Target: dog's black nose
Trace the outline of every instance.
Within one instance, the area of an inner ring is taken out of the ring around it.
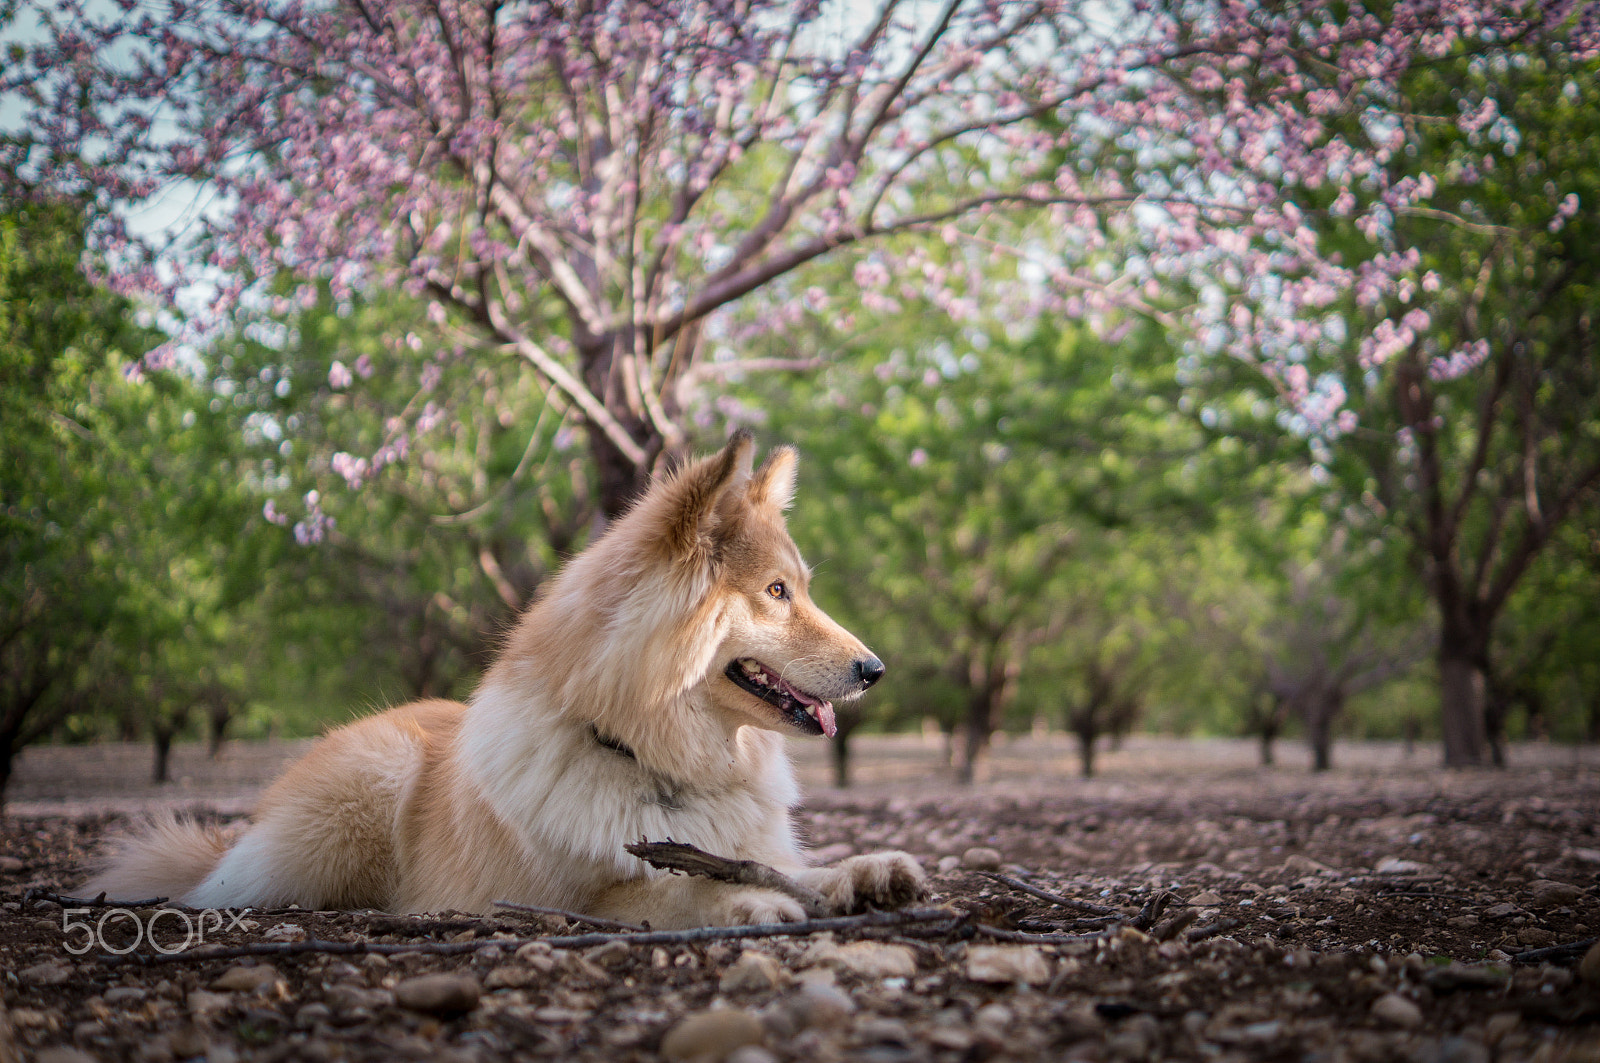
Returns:
[[[856,677],[865,687],[869,687],[876,683],[884,674],[886,669],[882,661],[874,656],[870,656],[864,659],[859,659],[854,662],[854,669]]]

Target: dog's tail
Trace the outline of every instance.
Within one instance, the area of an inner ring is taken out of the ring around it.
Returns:
[[[94,875],[79,890],[81,896],[94,897],[103,891],[109,899],[123,901],[161,897],[177,903],[196,889],[212,870],[234,841],[234,832],[221,826],[201,824],[192,818],[181,818],[171,812],[156,813],[134,831],[112,839],[102,850],[94,864]]]

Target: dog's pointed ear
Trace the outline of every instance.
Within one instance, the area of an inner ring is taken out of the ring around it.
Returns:
[[[794,498],[797,480],[797,453],[794,447],[785,445],[774,449],[759,470],[754,473],[748,491],[748,497],[751,505],[756,508],[768,508],[780,512],[789,508]]]
[[[721,453],[692,464],[681,474],[672,487],[675,498],[666,536],[668,547],[680,554],[694,552],[703,544],[705,535],[716,526],[719,503],[729,490],[744,484],[751,476],[753,435],[747,428],[734,433]]]

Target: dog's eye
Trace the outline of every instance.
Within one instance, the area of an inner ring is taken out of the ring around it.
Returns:
[[[775,600],[786,600],[789,596],[787,588],[784,582],[780,581],[775,581],[767,586],[766,593]]]

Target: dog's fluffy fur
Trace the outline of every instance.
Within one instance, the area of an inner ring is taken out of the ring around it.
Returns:
[[[657,483],[592,546],[568,564],[520,621],[467,706],[440,700],[412,703],[358,720],[325,736],[268,790],[252,822],[237,837],[170,818],[116,844],[88,891],[118,898],[170,896],[196,907],[283,906],[486,912],[498,898],[667,927],[800,920],[800,904],[782,893],[655,871],[623,850],[629,841],[674,839],[726,857],[761,861],[819,890],[838,911],[903,904],[923,893],[923,871],[898,851],[852,857],[833,867],[809,868],[789,818],[799,793],[784,747],[784,733],[834,733],[831,700],[855,698],[884,671],[862,643],[810,602],[808,574],[783,520],[794,488],[795,453],[781,447],[752,472],[750,437],[741,432],[721,452]]]

